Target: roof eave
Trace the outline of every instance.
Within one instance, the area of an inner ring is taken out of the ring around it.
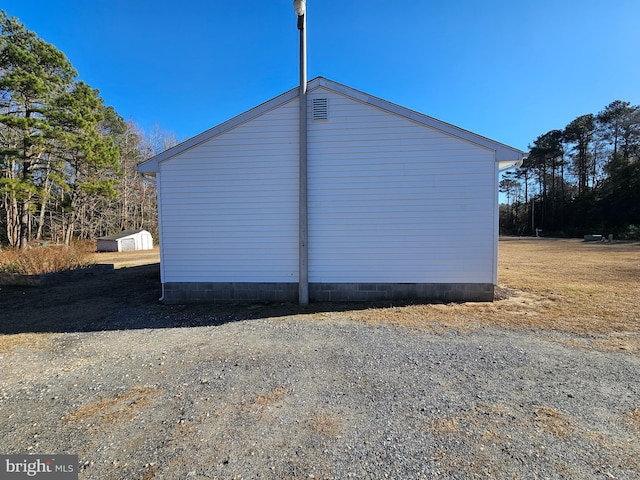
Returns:
[[[195,136],[190,138],[171,148],[143,162],[136,166],[136,170],[143,174],[154,174],[160,171],[160,163],[166,160],[182,153],[227,131],[267,111],[271,110],[288,101],[298,96],[299,88],[294,88],[272,99],[257,106],[234,117]]]
[[[502,172],[513,168],[517,168],[521,167],[526,157],[522,156],[519,159],[515,160],[510,159],[508,160],[498,160],[499,167],[497,171]]]
[[[324,87],[363,102],[409,119],[418,123],[493,151],[500,170],[511,168],[515,165],[521,165],[525,152],[445,122],[365,93],[323,77],[317,77],[308,82],[308,91],[318,87]],[[176,156],[259,115],[279,106],[297,97],[299,93],[298,86],[264,103],[183,142],[139,164],[135,169],[140,173],[153,176],[160,171],[160,165],[163,161]]]
[[[415,122],[488,149],[495,152],[496,162],[521,162],[525,154],[523,151],[480,135],[427,115],[393,103],[378,97],[370,95],[347,86],[322,77],[318,77],[309,82],[309,90],[318,87],[324,87],[348,96],[357,100],[407,118]]]

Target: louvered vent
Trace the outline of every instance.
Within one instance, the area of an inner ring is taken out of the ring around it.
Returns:
[[[321,120],[328,120],[328,115],[327,98],[312,98],[313,118],[314,121]]]

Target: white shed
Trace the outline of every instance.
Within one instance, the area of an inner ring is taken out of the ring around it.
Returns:
[[[296,301],[303,263],[307,274],[309,300],[328,301],[421,299],[434,300],[492,300],[497,279],[498,218],[498,170],[522,162],[522,151],[318,76],[308,83],[307,147],[308,259],[301,261],[299,206],[299,89],[293,89],[144,162],[137,169],[144,174],[157,176],[163,294],[166,302]]]
[[[127,230],[113,235],[101,237],[97,239],[97,252],[119,252],[143,250],[148,250],[153,249],[153,239],[151,234],[145,230]]]

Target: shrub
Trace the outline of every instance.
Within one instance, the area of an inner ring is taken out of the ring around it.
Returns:
[[[627,229],[619,234],[620,238],[626,240],[640,240],[640,226],[632,224],[625,228]]]
[[[90,266],[95,263],[89,250],[83,245],[68,246],[55,246],[34,246],[23,250],[15,249],[0,251],[0,273],[8,273],[32,275],[57,272],[76,269]]]

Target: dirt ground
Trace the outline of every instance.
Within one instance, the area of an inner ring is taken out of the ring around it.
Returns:
[[[28,334],[19,337],[4,336],[0,338],[0,351],[16,343],[35,341],[29,334],[52,332],[98,331],[125,328],[154,328],[218,324],[225,321],[301,314],[321,318],[341,319],[369,323],[386,323],[421,329],[438,330],[449,329],[466,330],[489,325],[513,329],[539,329],[577,334],[572,341],[589,348],[640,354],[640,242],[588,243],[573,239],[520,238],[505,237],[499,243],[499,284],[495,302],[489,303],[418,304],[313,304],[307,307],[285,304],[242,306],[163,306],[157,301],[161,294],[159,278],[159,249],[147,252],[95,253],[96,263],[114,263],[115,273],[47,287],[0,287],[0,334]],[[135,325],[135,317],[126,318],[125,311],[130,308],[141,309],[155,316],[154,325],[145,321]],[[122,312],[120,323],[112,321],[116,312]]]

